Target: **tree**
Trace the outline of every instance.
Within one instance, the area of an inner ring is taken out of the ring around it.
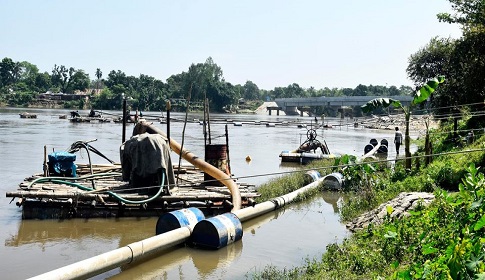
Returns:
[[[406,168],[411,170],[410,136],[409,138],[409,123],[412,110],[413,107],[427,100],[431,95],[437,88],[439,84],[443,83],[445,79],[444,79],[443,75],[428,81],[414,93],[413,99],[409,107],[404,107],[400,101],[395,99],[389,98],[378,98],[371,100],[361,107],[363,112],[367,113],[372,111],[380,107],[386,108],[390,106],[401,108],[404,112],[405,116],[405,146]],[[428,136],[428,130],[427,133]]]
[[[95,74],[97,79],[96,86],[97,91],[99,91],[100,81],[102,76],[102,72],[99,67],[98,69],[97,67],[96,72]]]
[[[462,25],[464,29],[471,30],[475,28],[482,28],[485,24],[485,2],[482,0],[448,0],[452,5],[453,10],[456,12],[453,16],[449,13],[442,13],[438,14],[438,19],[443,22],[452,23],[457,23]]]
[[[247,100],[256,100],[260,99],[260,94],[259,89],[257,85],[251,81],[247,80],[243,87],[243,93],[242,97]]]
[[[15,72],[14,74],[15,68],[15,63],[12,59],[5,57],[0,63],[0,84],[3,88],[4,87],[14,84],[15,80]]]
[[[455,14],[444,13],[438,14],[438,19],[443,22],[459,24],[464,32],[462,37],[458,39],[444,39],[434,38],[424,47],[410,57],[407,69],[408,75],[417,85],[437,75],[445,75],[448,81],[438,93],[432,97],[431,104],[436,108],[435,113],[444,114],[454,114],[459,113],[457,106],[473,104],[485,98],[485,82],[483,78],[485,70],[485,2],[481,0],[450,0]],[[475,110],[479,111],[485,109],[485,106],[476,104]],[[477,116],[478,122],[485,117]]]

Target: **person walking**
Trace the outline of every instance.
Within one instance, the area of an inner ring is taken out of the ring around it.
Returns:
[[[399,155],[399,153],[400,145],[402,144],[403,136],[401,132],[400,130],[399,132],[399,127],[395,127],[395,136],[394,141],[396,149],[396,154]]]

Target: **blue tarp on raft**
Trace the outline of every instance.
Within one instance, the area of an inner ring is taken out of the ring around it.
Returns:
[[[73,163],[76,159],[76,155],[71,153],[66,152],[54,152],[48,155],[49,162],[48,163],[49,167],[49,171],[54,174],[59,175],[75,177],[76,175],[76,165]]]

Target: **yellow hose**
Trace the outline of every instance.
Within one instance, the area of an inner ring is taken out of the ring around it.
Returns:
[[[229,190],[232,196],[232,200],[233,208],[231,212],[241,209],[241,196],[238,185],[234,181],[231,177],[222,171],[210,164],[201,159],[195,155],[191,152],[184,149],[181,154],[181,145],[170,137],[169,144],[171,148],[175,152],[180,155],[186,160],[196,167],[205,172],[226,186]],[[167,137],[165,133],[160,129],[149,123],[145,122],[138,122],[135,127],[133,131],[133,135],[135,135],[147,132],[151,134],[159,134],[165,137]]]

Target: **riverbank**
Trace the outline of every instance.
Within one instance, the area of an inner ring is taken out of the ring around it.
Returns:
[[[482,257],[485,246],[483,242],[483,231],[485,227],[485,206],[482,202],[485,198],[485,177],[475,166],[483,165],[485,156],[483,148],[485,141],[483,134],[478,140],[462,149],[453,148],[453,153],[433,157],[433,161],[427,166],[423,165],[424,159],[414,154],[412,170],[406,170],[401,160],[395,162],[393,168],[377,167],[373,169],[357,165],[349,165],[344,172],[347,178],[352,178],[351,186],[353,195],[341,203],[340,214],[343,221],[352,221],[349,225],[354,233],[343,242],[329,245],[322,257],[309,260],[302,266],[282,271],[270,266],[260,273],[267,278],[274,279],[445,279],[476,279],[485,276],[485,264]],[[446,141],[441,135],[450,134],[445,129],[431,135],[437,154],[448,152],[440,141]]]

